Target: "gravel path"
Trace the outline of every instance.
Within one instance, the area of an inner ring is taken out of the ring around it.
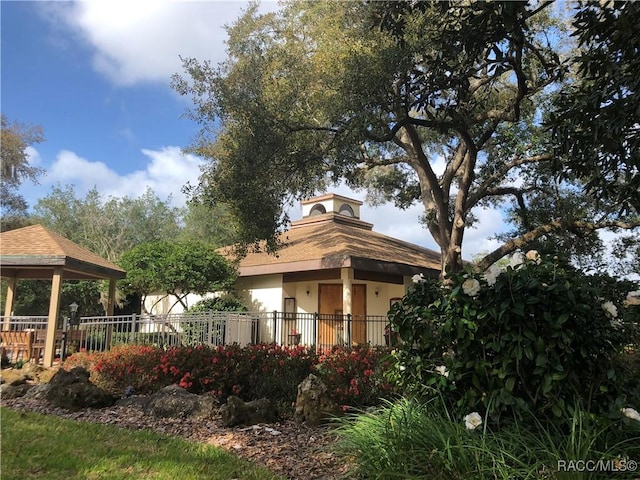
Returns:
[[[26,411],[58,416],[78,421],[108,424],[133,430],[146,429],[220,447],[249,460],[291,480],[333,480],[347,478],[348,466],[342,458],[336,456],[329,448],[335,439],[327,427],[311,428],[290,420],[283,421],[275,424],[231,428],[223,427],[220,416],[207,420],[161,419],[145,415],[140,407],[133,405],[112,407],[100,409],[87,409],[76,412],[70,412],[40,400],[18,398],[1,401],[1,406],[21,411]]]

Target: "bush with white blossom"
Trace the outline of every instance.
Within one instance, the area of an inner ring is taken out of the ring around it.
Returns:
[[[415,277],[407,295],[388,313],[391,326],[401,340],[393,354],[399,366],[392,374],[405,390],[419,397],[442,395],[460,417],[471,411],[484,412],[494,419],[504,414],[519,416],[527,411],[552,419],[566,418],[577,405],[586,405],[593,412],[619,412],[623,405],[640,405],[640,392],[631,372],[619,361],[637,340],[629,326],[632,321],[637,323],[640,308],[631,305],[626,294],[638,290],[637,285],[621,283],[603,275],[588,276],[553,257],[532,251],[514,256],[505,268],[492,267],[485,273],[474,272],[471,264],[463,271],[449,276],[445,284],[433,280]]]

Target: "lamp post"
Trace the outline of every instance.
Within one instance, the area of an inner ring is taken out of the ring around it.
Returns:
[[[79,320],[77,316],[77,313],[79,305],[75,302],[73,302],[73,303],[69,305],[70,313],[71,314],[70,325],[73,326],[79,325]]]
[[[79,305],[75,301],[69,305],[70,313],[71,317],[67,323],[66,317],[63,323],[63,329],[61,347],[60,359],[60,363],[64,362],[66,356],[67,342],[68,328],[78,324],[77,313]]]

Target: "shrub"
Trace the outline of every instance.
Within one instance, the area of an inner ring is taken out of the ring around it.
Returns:
[[[244,303],[232,296],[228,295],[221,297],[209,298],[201,300],[188,309],[188,312],[198,312],[221,311],[248,311],[247,307]]]
[[[317,362],[317,355],[300,346],[292,348],[261,344],[242,347],[237,345],[210,347],[205,345],[163,348],[149,345],[119,345],[109,351],[96,353],[78,353],[68,358],[64,366],[67,370],[80,365],[91,371],[91,381],[105,389],[118,393],[131,386],[139,393],[151,393],[171,384],[177,384],[193,393],[210,393],[223,403],[229,395],[237,395],[247,401],[267,396],[274,401],[291,403],[296,398],[297,386],[312,370],[312,366]]]
[[[272,344],[257,344],[244,347],[236,345],[211,347],[203,345],[164,348],[150,345],[120,345],[107,352],[78,353],[68,358],[63,366],[68,369],[81,365],[91,371],[91,381],[118,394],[131,385],[138,393],[151,393],[171,384],[177,384],[195,394],[209,393],[224,403],[229,395],[236,395],[247,401],[265,397],[282,404],[290,404],[296,400],[298,385],[312,372],[318,373],[328,386],[329,392],[336,402],[351,406],[365,406],[378,404],[381,398],[389,398],[392,391],[382,373],[389,365],[385,358],[386,350],[364,347],[359,347],[349,350],[339,346],[321,357],[304,346],[285,347]]]
[[[562,419],[580,403],[601,412],[629,401],[631,392],[626,389],[628,371],[621,367],[620,359],[630,338],[627,326],[632,314],[623,307],[620,293],[614,297],[611,283],[604,289],[602,279],[587,276],[551,258],[542,259],[533,251],[520,263],[514,262],[503,271],[492,270],[481,276],[470,269],[449,276],[446,285],[415,277],[415,282],[401,303],[395,305],[389,315],[391,327],[401,338],[395,357],[397,361],[394,378],[409,391],[420,396],[430,396],[438,391],[457,412],[477,410],[496,416],[506,413],[517,416],[529,411],[538,416]]]
[[[365,346],[354,346],[351,350],[336,346],[328,353],[321,355],[315,368],[320,377],[327,386],[329,395],[339,404],[358,407],[375,405],[379,404],[381,398],[390,398],[393,391],[384,375],[390,363],[387,349],[376,348]]]

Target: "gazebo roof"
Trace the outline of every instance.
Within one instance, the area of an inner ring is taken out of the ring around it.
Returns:
[[[100,279],[117,279],[126,277],[126,272],[111,262],[40,225],[31,226],[0,233],[0,264],[2,277],[13,277],[21,279],[52,279],[54,269],[62,267],[65,279],[93,280]]]

